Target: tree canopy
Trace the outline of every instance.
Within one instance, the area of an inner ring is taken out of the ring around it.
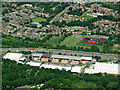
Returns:
[[[12,88],[27,85],[35,85],[42,84],[43,82],[44,86],[43,85],[42,89],[49,88],[115,88],[115,90],[120,89],[119,85],[118,84],[118,79],[120,79],[120,77],[119,75],[117,76],[106,74],[104,74],[104,75],[100,73],[96,74],[74,74],[69,71],[61,70],[63,71],[61,71],[57,69],[51,70],[53,69],[49,69],[41,68],[40,70],[39,67],[26,65],[21,64],[14,61],[9,60],[7,59],[3,59],[2,66],[2,87],[5,88]],[[36,76],[35,74],[39,69],[39,73]]]

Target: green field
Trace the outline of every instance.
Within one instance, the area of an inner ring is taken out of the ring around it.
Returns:
[[[81,42],[79,41],[81,40],[85,37],[91,37],[89,36],[81,35],[75,34],[77,35],[73,35],[66,38],[65,39],[64,41],[60,43],[61,47],[62,45],[66,45],[67,47],[76,46],[80,46],[76,44]],[[80,38],[76,38],[75,36],[80,36]]]
[[[47,19],[40,17],[35,17],[37,18],[33,18],[32,21],[35,22],[40,22],[48,20]]]
[[[94,13],[92,12],[88,12],[86,13],[85,13],[81,16],[83,17],[90,18],[94,18],[94,17],[87,15],[87,13]]]
[[[82,17],[90,18],[94,18],[94,17],[84,14],[83,13]]]
[[[66,38],[65,39],[65,40],[60,43],[61,46],[66,45],[68,47],[72,47],[70,46],[75,47],[73,46],[80,47],[91,48],[91,46],[94,46],[92,44],[80,43],[81,39],[82,41],[84,37],[89,37],[90,39],[91,35],[89,36],[84,35],[80,35],[76,34],[77,35],[70,36]],[[101,50],[102,50],[103,46],[101,46],[95,45]],[[75,36],[82,36],[80,38],[76,38]]]

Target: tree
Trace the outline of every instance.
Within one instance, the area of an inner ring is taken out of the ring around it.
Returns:
[[[61,55],[61,53],[57,53],[60,55]]]
[[[98,11],[94,10],[92,11],[95,13]]]
[[[30,54],[29,59],[30,60],[32,60],[32,56]]]
[[[107,88],[118,88],[118,82],[110,82],[107,84]]]
[[[9,22],[9,17],[6,17],[1,19],[5,21],[5,22]]]
[[[8,50],[7,53],[12,51]]]
[[[59,62],[63,61],[61,60],[63,59],[59,59]]]
[[[99,35],[100,35],[100,31],[98,30],[96,30],[96,34]]]
[[[4,14],[9,12],[7,11],[9,10],[5,9],[2,11],[2,15],[6,15]]]
[[[94,52],[99,52],[100,51],[98,47],[94,45],[91,47],[91,51]]]
[[[82,65],[82,62],[79,62],[80,65]]]
[[[95,34],[92,30],[91,33],[91,35],[94,35]]]
[[[82,32],[82,35],[87,35],[87,32]]]

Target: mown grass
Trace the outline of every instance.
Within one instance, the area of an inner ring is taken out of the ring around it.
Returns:
[[[61,46],[64,45],[68,46],[66,47],[77,46],[78,47],[80,45],[77,45],[78,42],[79,44],[81,40],[85,37],[91,37],[89,36],[81,35],[75,34],[77,35],[73,35],[66,38],[65,39],[64,41],[60,43]],[[81,36],[77,38],[76,37],[76,36]]]
[[[70,36],[66,38],[65,39],[65,40],[60,43],[61,46],[66,45],[68,47],[72,47],[70,46],[74,47],[74,46],[78,47],[91,48],[91,46],[94,46],[91,44],[87,44],[82,42],[80,43],[81,40],[84,40],[82,39],[86,37],[91,38],[91,35],[87,36],[85,35],[81,35],[75,34],[77,35]],[[95,45],[102,51],[103,47],[104,46]],[[76,38],[76,36],[80,36],[80,38]]]
[[[33,18],[32,21],[35,22],[40,22],[48,20],[47,19],[40,17],[35,17],[37,18]]]
[[[91,18],[95,18],[86,14],[83,14],[82,17]]]

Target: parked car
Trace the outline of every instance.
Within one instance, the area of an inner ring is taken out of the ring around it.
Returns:
[[[30,48],[30,50],[34,50],[36,48]]]

